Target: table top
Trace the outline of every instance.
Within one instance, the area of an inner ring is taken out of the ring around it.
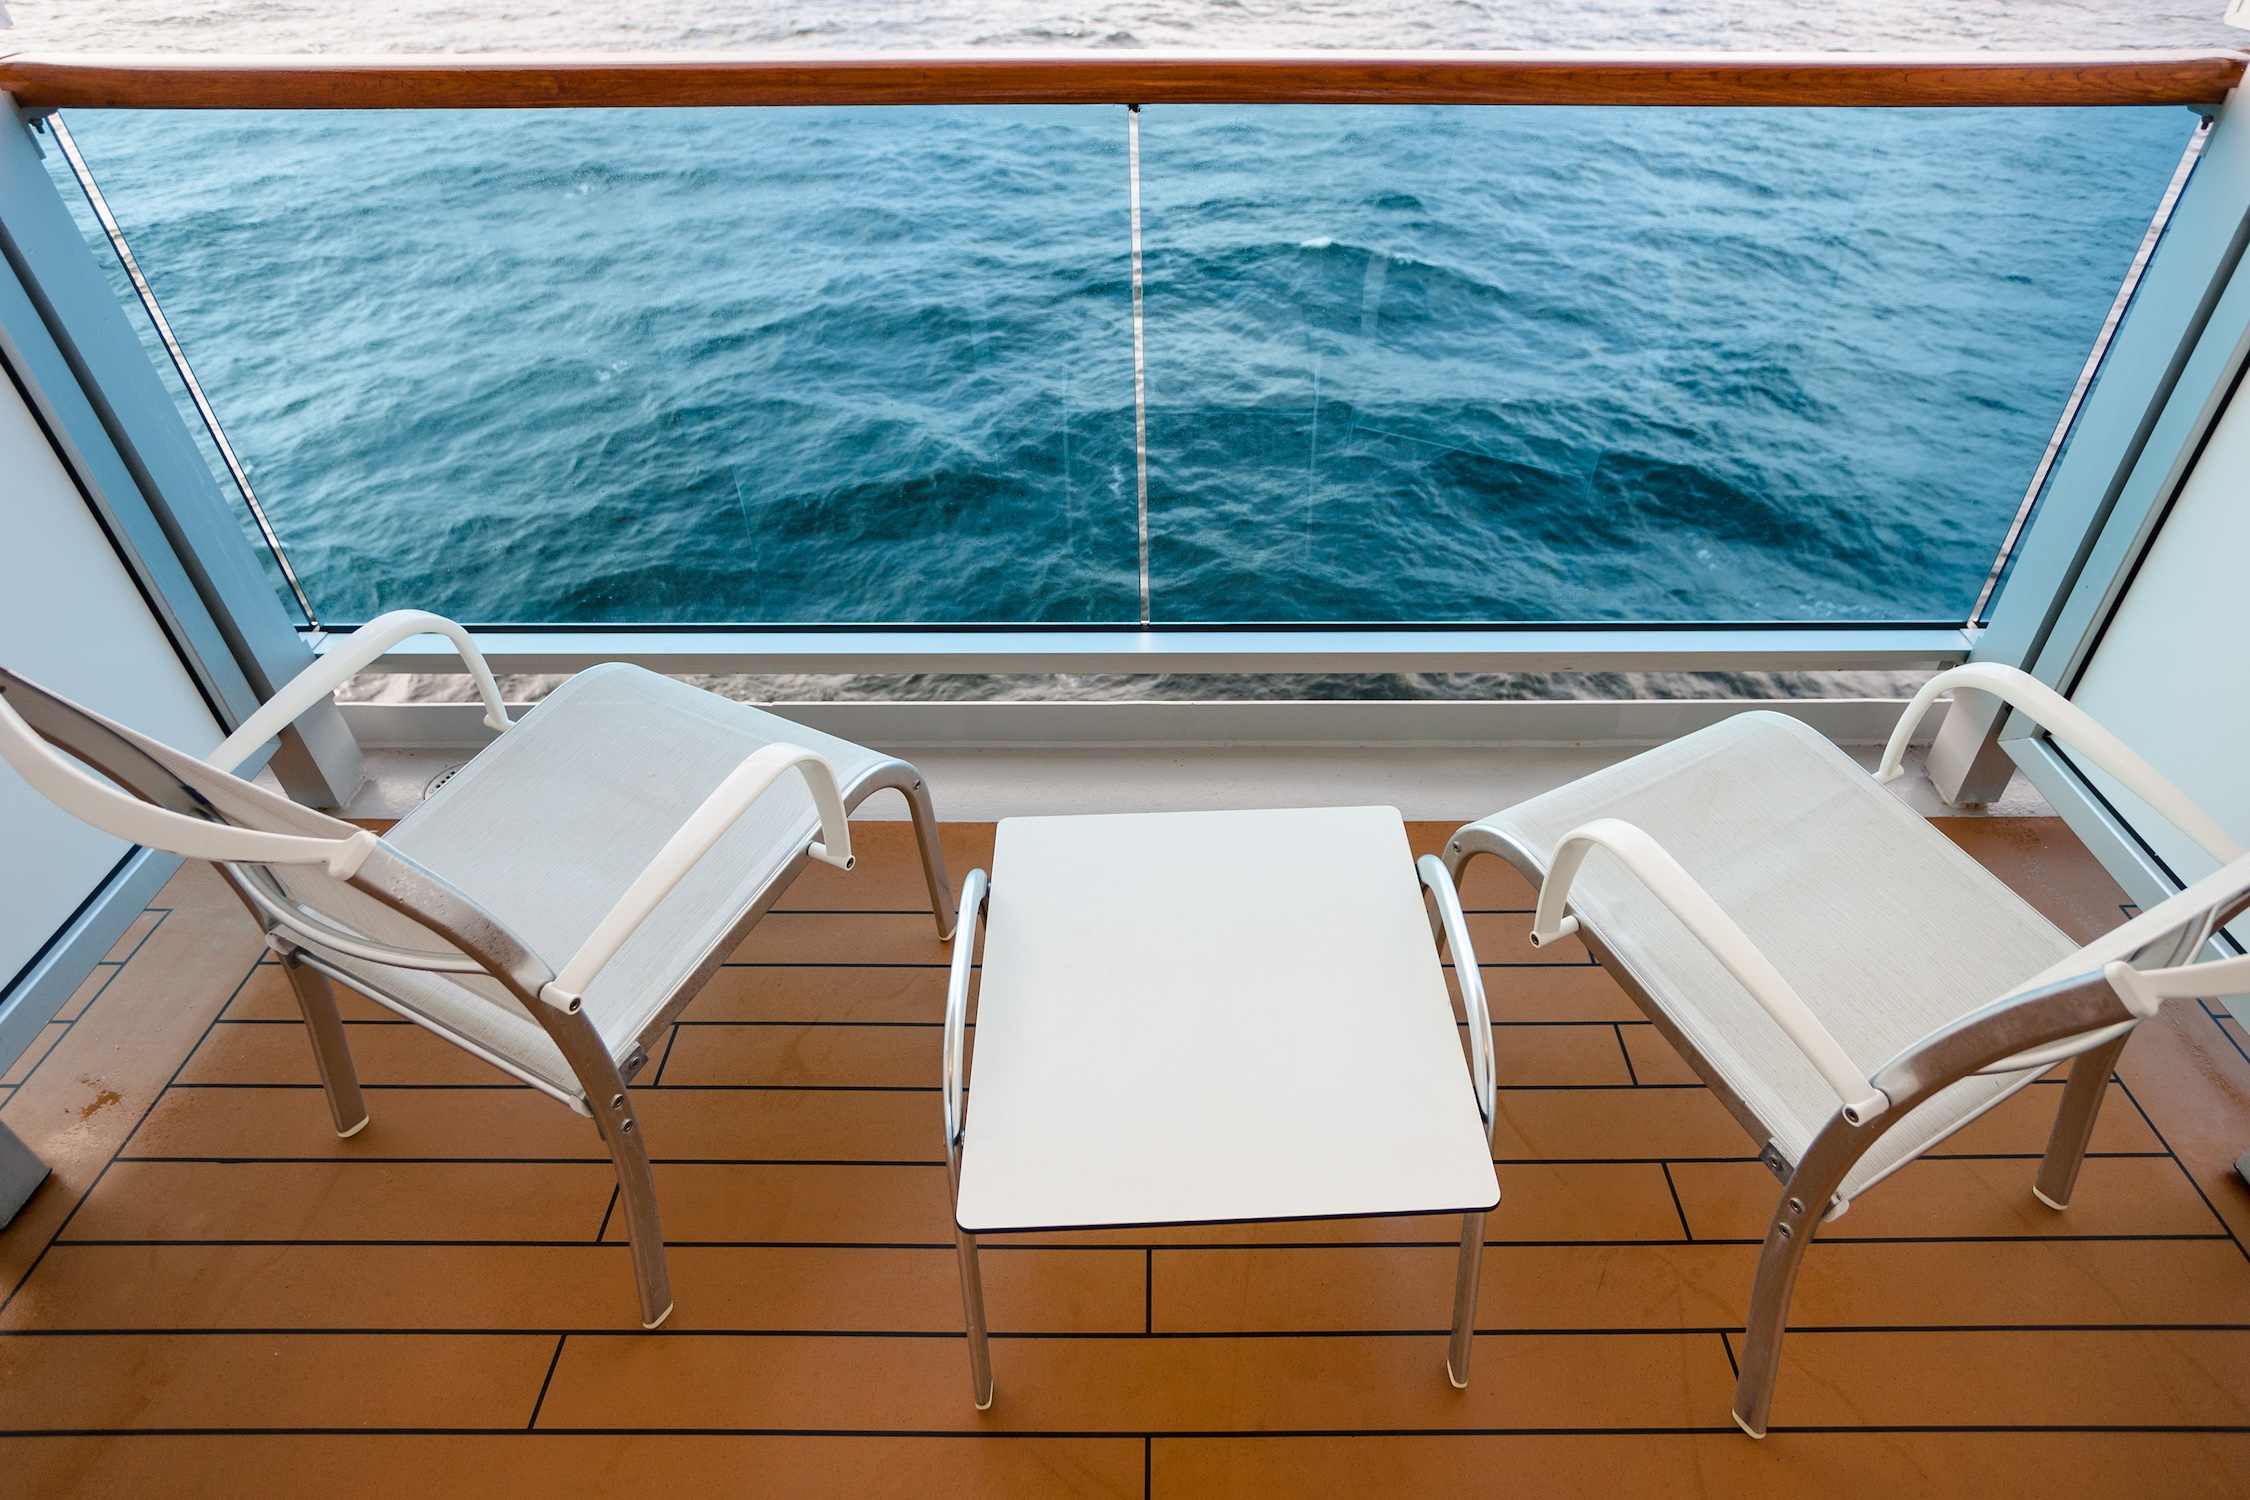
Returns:
[[[1499,1196],[1488,1143],[1400,813],[1389,807],[1018,818],[999,823],[973,1039],[956,1218],[970,1232],[1490,1210]]]

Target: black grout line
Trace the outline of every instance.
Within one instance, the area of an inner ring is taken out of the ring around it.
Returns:
[[[2233,1015],[2222,1006],[2215,1012],[2212,1008],[2213,1002],[2205,1002],[2203,1009],[2220,1034],[2246,1063],[2250,1063],[2250,1050],[2245,1050],[2243,1042],[2237,1039],[2233,1031],[2224,1022]]]
[[[1152,1448],[1153,1434],[1143,1434],[1144,1485],[1143,1490],[1143,1500],[1152,1500],[1153,1488],[1152,1457]]]
[[[663,1055],[658,1062],[656,1070],[650,1079],[649,1087],[663,1087],[663,1074],[668,1065],[680,1033],[680,1026],[675,1022],[668,1030]]]
[[[548,1367],[530,1417],[525,1426],[526,1432],[537,1429],[538,1418],[569,1334],[565,1333],[558,1335],[555,1350]]]
[[[936,1429],[745,1427],[545,1427],[531,1433],[515,1428],[459,1427],[384,1427],[370,1426],[65,1428],[0,1429],[0,1436],[30,1438],[133,1438],[318,1436],[570,1438],[595,1437],[680,1438],[739,1437],[966,1441],[985,1442],[1131,1439],[1136,1431],[1098,1428]],[[1164,1433],[1168,1441],[1313,1440],[1488,1437],[1739,1437],[1739,1427],[1730,1424],[1696,1426],[1507,1427],[1178,1429]],[[1903,1424],[1770,1426],[1771,1434],[1816,1436],[1915,1435],[2043,1435],[2199,1436],[2250,1434],[2250,1424],[1987,1424]]]
[[[1691,1243],[1695,1240],[1667,1162],[1660,1163],[1668,1190],[1680,1221],[1684,1238]]]
[[[2221,1215],[2191,1171],[2181,1162],[2165,1137],[2131,1089],[2118,1074],[2112,1073],[2112,1081],[2118,1085],[2166,1150],[2167,1155],[2229,1240],[2233,1242],[2246,1261],[2250,1261],[2250,1248],[2244,1247],[2229,1221]]]
[[[1727,1330],[1721,1330],[1719,1334],[1734,1377],[1739,1381],[1740,1377],[1740,1371],[1736,1356],[1731,1344],[1731,1332]]]
[[[269,1164],[406,1164],[561,1165],[610,1164],[607,1156],[418,1156],[398,1155],[353,1157],[169,1154],[121,1156],[116,1159],[140,1163]],[[894,1167],[932,1168],[944,1165],[942,1158],[655,1157],[651,1160],[660,1165],[731,1166]],[[1763,1165],[1751,1156],[1698,1156],[1675,1153],[1664,1157],[1494,1157],[1496,1166],[1642,1166],[1663,1163],[1709,1165]],[[1982,1161],[2039,1162],[2039,1152],[1942,1155],[1930,1153],[1919,1160],[1951,1162]],[[2087,1153],[2087,1160],[2169,1160],[2166,1152]]]
[[[650,1340],[650,1330],[616,1325],[512,1327],[489,1324],[422,1326],[235,1326],[201,1327],[164,1324],[145,1327],[14,1329],[0,1331],[0,1342],[138,1338],[389,1338],[393,1339],[579,1337]],[[1022,1330],[990,1333],[991,1340],[1027,1343],[1160,1341],[1173,1343],[1260,1342],[1360,1339],[1443,1339],[1450,1329],[1436,1325],[1426,1327],[1184,1330],[1153,1334],[1130,1331]],[[1812,1325],[1791,1323],[1788,1337],[1851,1337],[2154,1333],[2250,1334],[2250,1324],[2168,1323],[2108,1324],[1906,1324]],[[700,1328],[656,1337],[737,1340],[822,1339],[861,1341],[926,1340],[960,1344],[963,1334],[938,1328],[874,1329],[858,1327]],[[1620,1339],[1685,1338],[1742,1333],[1739,1325],[1684,1325],[1561,1327],[1477,1327],[1478,1339]]]
[[[613,1216],[621,1189],[613,1182],[612,1190],[599,1227],[592,1243],[596,1245],[602,1244],[608,1224]],[[674,1244],[681,1243],[673,1240]]]
[[[950,972],[949,960],[912,961],[743,961],[731,959],[718,966],[722,969],[748,970],[755,969],[809,969],[813,970],[856,969],[883,971],[917,970],[940,974]],[[1516,969],[1565,970],[1600,970],[1600,964],[1590,957],[1579,961],[1479,961],[1479,970]],[[1454,966],[1449,961],[1441,963],[1443,968],[1450,969]],[[981,970],[983,964],[980,957],[974,967]]]
[[[122,972],[131,959],[162,924],[171,908],[146,908],[159,912],[158,920],[138,939],[125,958],[116,960],[105,958],[94,966],[96,970],[109,969],[108,973],[75,1015],[67,1020],[51,1019],[41,1026],[42,1035],[51,1027],[59,1027],[59,1032],[20,1080],[5,1087],[12,1091],[32,1082],[41,1069],[103,994]]]
[[[1219,1253],[1421,1249],[1456,1250],[1457,1238],[1400,1239],[1143,1241],[1113,1240],[1090,1243],[1049,1238],[1067,1234],[1123,1234],[1124,1230],[1006,1231],[1008,1238],[980,1238],[980,1249],[999,1254],[1021,1252],[1114,1254],[1162,1249],[1170,1253]],[[630,1248],[625,1241],[518,1238],[182,1237],[172,1238],[89,1237],[55,1241],[63,1249],[104,1248],[596,1248],[613,1252]],[[2229,1238],[2222,1233],[2192,1234],[1918,1235],[1823,1237],[1813,1247],[1818,1252],[1911,1245],[2038,1244],[2050,1245],[2220,1243]],[[1673,1249],[1690,1247],[1757,1248],[1764,1241],[1750,1237],[1673,1238],[1648,1236],[1624,1238],[1487,1238],[1490,1249]],[[668,1247],[708,1249],[808,1249],[953,1252],[951,1240],[744,1240],[671,1238]]]
[[[1638,1087],[1640,1082],[1637,1077],[1637,1073],[1633,1066],[1629,1050],[1622,1035],[1622,1023],[1610,1023],[1618,1041],[1621,1056],[1623,1057],[1631,1086]]]

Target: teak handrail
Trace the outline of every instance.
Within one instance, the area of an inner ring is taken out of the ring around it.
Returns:
[[[2243,79],[2245,53],[2215,50],[2048,54],[1962,53],[1886,54],[1331,52],[1245,55],[1121,52],[956,54],[693,54],[365,56],[13,55],[0,58],[0,86],[26,108],[374,109],[869,104],[1198,103],[1963,107],[2217,104]]]

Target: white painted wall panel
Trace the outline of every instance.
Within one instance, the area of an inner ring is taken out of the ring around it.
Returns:
[[[168,639],[14,385],[0,378],[0,662],[22,675],[170,744],[200,754],[217,745],[222,734]],[[12,980],[121,860],[128,846],[61,813],[0,763],[0,986]]]
[[[2222,417],[2073,694],[2076,703],[2110,728],[2243,842],[2250,845],[2250,400],[2237,395]],[[2098,772],[2090,776],[2142,837],[2186,880],[2209,873],[2217,864],[2115,783]]]

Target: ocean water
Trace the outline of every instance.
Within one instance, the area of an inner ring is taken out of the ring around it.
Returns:
[[[1766,111],[1149,107],[1141,122],[1151,613],[1157,621],[1963,620],[2195,120],[2186,110]],[[1119,622],[1138,618],[1137,491],[1126,111],[1089,108],[73,115],[69,117],[325,624],[409,605],[495,622]]]

